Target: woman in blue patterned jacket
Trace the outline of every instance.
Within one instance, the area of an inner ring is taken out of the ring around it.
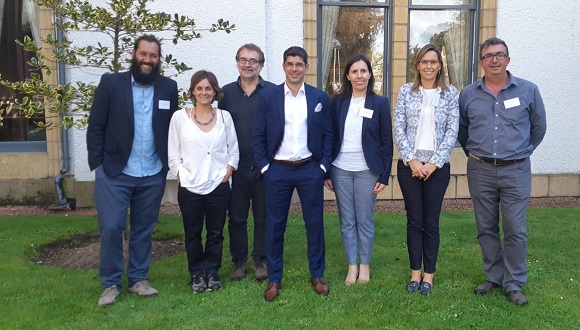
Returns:
[[[440,240],[439,227],[439,218],[443,200],[450,178],[449,156],[457,138],[459,113],[458,108],[458,93],[455,87],[445,84],[441,51],[435,46],[429,43],[419,51],[415,66],[416,76],[414,82],[403,85],[399,91],[394,120],[394,137],[400,153],[397,169],[397,175],[404,199],[407,216],[407,241],[411,272],[411,280],[406,289],[410,292],[420,291],[425,294],[430,293],[433,287],[433,277],[435,272]],[[425,274],[421,277],[421,265]]]

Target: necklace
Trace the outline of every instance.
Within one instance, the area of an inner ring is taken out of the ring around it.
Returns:
[[[212,108],[212,114],[210,119],[206,122],[200,122],[197,118],[195,111],[191,110],[190,111],[190,115],[191,117],[191,112],[193,112],[193,120],[198,124],[202,126],[207,126],[210,124],[211,124],[215,117],[215,110],[214,112]]]

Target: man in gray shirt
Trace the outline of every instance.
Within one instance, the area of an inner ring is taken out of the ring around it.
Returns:
[[[248,251],[247,219],[251,202],[254,221],[253,246],[252,254],[256,281],[264,281],[267,277],[267,273],[265,257],[265,192],[264,183],[260,171],[255,165],[252,143],[252,133],[255,113],[260,91],[275,85],[260,78],[260,73],[265,61],[264,54],[258,46],[250,43],[241,46],[238,50],[236,56],[237,68],[240,75],[237,80],[228,84],[223,87],[224,97],[219,104],[219,108],[229,111],[233,119],[239,144],[240,158],[238,169],[232,174],[232,188],[229,209],[229,219],[228,226],[230,241],[230,249],[234,267],[230,275],[230,280],[240,280],[245,276]]]
[[[504,41],[494,37],[483,42],[479,49],[480,57],[479,64],[486,73],[482,79],[466,87],[459,96],[460,119],[458,139],[468,157],[467,170],[468,185],[473,203],[477,228],[477,238],[482,251],[483,267],[488,280],[474,288],[474,293],[482,295],[501,286],[506,291],[510,300],[518,305],[526,305],[527,299],[521,290],[527,281],[526,257],[527,253],[527,232],[526,215],[528,202],[531,194],[531,173],[530,156],[542,141],[546,131],[546,117],[544,105],[538,88],[535,84],[512,75],[506,68],[510,61],[508,47]],[[502,246],[499,227],[500,211],[502,216],[502,225],[504,237]]]

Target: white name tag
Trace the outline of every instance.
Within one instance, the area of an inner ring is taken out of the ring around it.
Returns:
[[[366,118],[372,118],[373,114],[373,110],[365,108],[364,108],[360,110],[360,115]]]
[[[521,105],[520,104],[519,96],[515,98],[509,99],[510,100],[505,100],[504,103],[505,109],[507,109]]]
[[[158,108],[161,109],[170,109],[170,101],[166,100],[159,100]]]

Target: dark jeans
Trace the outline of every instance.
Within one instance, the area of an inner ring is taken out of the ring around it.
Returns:
[[[211,192],[205,195],[195,194],[180,186],[178,189],[178,201],[182,215],[185,235],[185,245],[188,263],[188,270],[192,276],[217,273],[221,266],[223,245],[223,232],[230,193],[230,187],[228,181],[221,184]],[[202,244],[202,233],[205,220],[206,234],[205,251]]]
[[[434,171],[426,181],[412,176],[412,172],[409,166],[405,166],[402,161],[399,161],[397,167],[397,178],[403,194],[407,216],[407,242],[411,270],[420,270],[423,261],[425,273],[435,273],[440,242],[439,221],[443,199],[450,180],[450,166],[448,162],[441,168]]]
[[[232,185],[230,202],[229,207],[229,220],[228,225],[230,241],[230,251],[234,265],[246,264],[248,252],[248,242],[247,221],[249,213],[250,203],[251,203],[254,222],[253,245],[252,256],[254,260],[260,260],[265,259],[266,208],[265,203],[265,192],[264,181],[257,167],[241,166],[232,174]]]

